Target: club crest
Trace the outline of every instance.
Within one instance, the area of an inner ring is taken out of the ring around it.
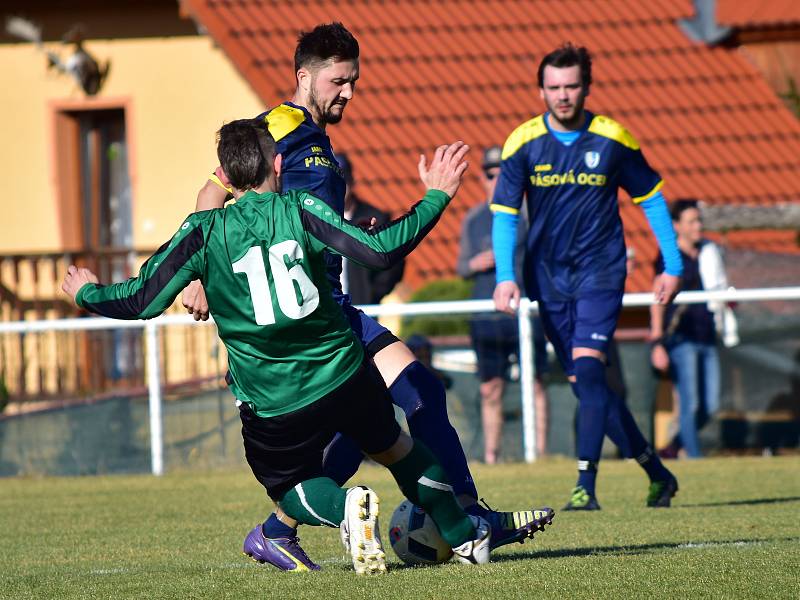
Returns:
[[[585,163],[588,168],[592,169],[596,168],[599,164],[600,156],[599,152],[593,151],[586,151],[584,158]]]

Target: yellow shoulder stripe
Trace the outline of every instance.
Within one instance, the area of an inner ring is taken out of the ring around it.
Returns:
[[[283,103],[269,112],[266,117],[267,124],[269,132],[277,142],[298,128],[305,121],[305,115],[302,110],[284,104]]]
[[[640,146],[636,140],[621,124],[606,116],[595,115],[588,129],[589,132],[611,139],[633,150],[639,150]]]
[[[507,139],[503,148],[501,158],[505,160],[517,152],[526,143],[547,133],[547,128],[544,122],[543,115],[539,115],[516,128]]]
[[[632,200],[635,204],[639,204],[647,200],[652,197],[661,190],[664,184],[664,180],[662,179],[647,193],[641,196],[633,197]]]
[[[519,210],[514,208],[503,205],[491,203],[490,206],[490,211],[495,212],[501,212],[516,215],[519,213]]]

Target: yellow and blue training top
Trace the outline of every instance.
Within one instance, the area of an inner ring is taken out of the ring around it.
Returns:
[[[517,214],[526,196],[530,226],[526,240],[524,276],[527,293],[536,300],[565,301],[592,291],[623,289],[626,275],[624,235],[618,208],[618,190],[621,186],[638,204],[657,194],[663,184],[661,177],[647,162],[633,136],[615,120],[586,111],[586,125],[567,146],[550,127],[546,113],[526,122],[511,133],[503,148],[501,171],[491,207],[495,213]],[[500,267],[498,255],[498,280]]]
[[[282,155],[281,189],[285,192],[291,190],[303,190],[324,201],[338,216],[343,214],[346,183],[341,169],[334,154],[329,137],[313,120],[306,108],[289,102],[285,102],[261,114],[257,119],[264,119],[270,133],[276,142],[276,152]],[[327,252],[325,258],[328,274],[328,279],[335,292],[341,290],[340,280],[342,268],[341,257]]]

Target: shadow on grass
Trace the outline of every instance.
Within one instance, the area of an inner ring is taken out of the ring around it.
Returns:
[[[674,543],[659,543],[625,546],[614,546],[569,548],[496,555],[492,555],[492,562],[500,562],[533,559],[550,559],[570,557],[582,557],[604,555],[638,555],[654,553],[666,550],[676,550],[709,548],[731,546],[747,546],[765,543],[788,542],[800,542],[800,537],[784,537],[782,538],[759,538],[732,540],[714,540]]]
[[[757,499],[737,500],[718,502],[714,502],[690,504],[680,504],[672,506],[674,509],[683,508],[713,507],[730,506],[756,505],[765,504],[774,504],[800,501],[800,496],[796,496],[792,497],[766,498]]]

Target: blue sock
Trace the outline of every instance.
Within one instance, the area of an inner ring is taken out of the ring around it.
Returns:
[[[364,457],[356,442],[341,433],[337,433],[335,437],[324,450],[322,466],[323,475],[335,481],[339,486],[343,486],[357,471]]]
[[[390,387],[389,390],[395,404],[404,410],[412,437],[419,439],[428,447],[444,469],[456,495],[466,494],[477,499],[477,491],[468,466],[466,457],[457,434],[448,419],[445,390],[440,380],[423,365],[416,360],[405,368]]]
[[[617,446],[625,458],[635,458],[640,465],[644,469],[651,481],[662,481],[668,479],[671,475],[642,434],[625,401],[609,389],[610,404],[606,426],[608,435]]]
[[[275,513],[272,513],[264,523],[263,522],[262,529],[263,535],[267,538],[279,538],[294,537],[296,534],[296,528],[289,527],[278,519]]]
[[[599,359],[591,357],[580,357],[574,361],[576,381],[575,386],[579,400],[578,425],[578,461],[579,475],[577,485],[584,487],[589,494],[594,495],[597,469],[601,454],[609,406],[609,390],[606,381],[605,366]]]

